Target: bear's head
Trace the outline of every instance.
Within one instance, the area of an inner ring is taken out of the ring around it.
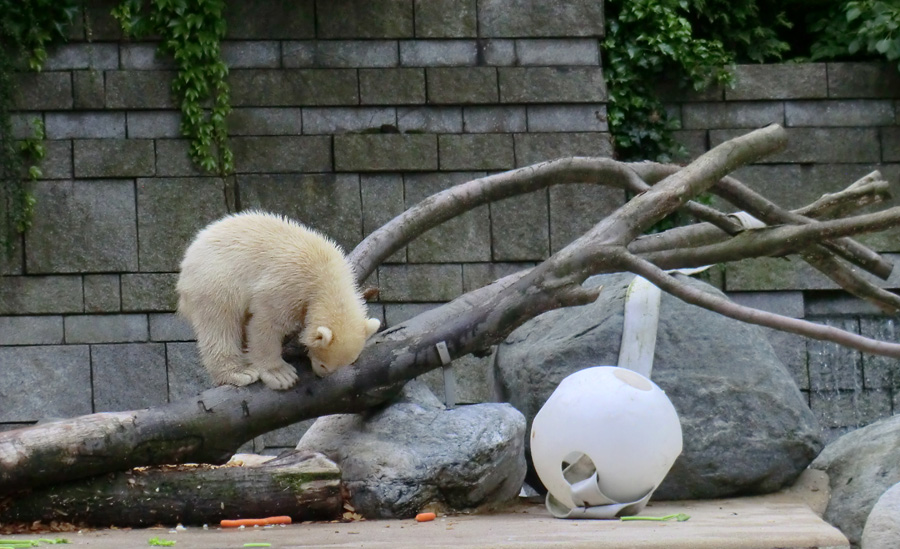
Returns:
[[[340,329],[333,329],[327,326],[310,327],[310,333],[304,334],[305,343],[307,347],[313,370],[320,378],[332,373],[339,368],[351,364],[357,359],[363,348],[367,339],[377,331],[380,326],[380,320],[373,318],[369,318],[364,321],[361,326],[344,326]]]

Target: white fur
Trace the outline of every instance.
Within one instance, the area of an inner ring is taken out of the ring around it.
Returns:
[[[190,321],[197,336],[201,359],[216,384],[248,385],[259,379],[273,389],[289,389],[298,379],[295,369],[280,357],[284,336],[300,330],[300,340],[308,349],[314,371],[321,377],[356,360],[366,341],[379,327],[378,319],[367,319],[365,303],[355,282],[352,270],[339,247],[329,239],[297,222],[269,213],[253,211],[227,216],[200,231],[185,253],[177,286],[179,296],[178,311]],[[246,342],[246,354],[241,348]]]

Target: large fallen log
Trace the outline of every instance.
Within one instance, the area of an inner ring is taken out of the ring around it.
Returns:
[[[258,465],[234,466],[187,465],[138,468],[49,487],[0,502],[0,525],[17,522],[56,521],[102,527],[145,527],[161,524],[172,526],[178,524],[215,526],[223,519],[252,518],[287,515],[296,521],[339,519],[343,512],[340,470],[336,464],[320,454],[292,451]]]

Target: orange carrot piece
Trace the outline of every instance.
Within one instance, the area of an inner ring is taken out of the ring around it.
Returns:
[[[236,528],[242,526],[248,527],[249,526],[264,526],[265,524],[264,519],[239,519],[231,520],[223,519],[220,523],[221,528]]]
[[[425,513],[420,513],[416,515],[415,520],[418,522],[426,522],[434,520],[436,518],[436,514],[433,512],[423,512]]]
[[[242,526],[248,527],[257,526],[263,526],[279,524],[291,524],[292,520],[290,516],[276,516],[274,517],[270,517],[258,519],[241,519],[229,520],[225,519],[221,520],[220,525],[223,528],[236,528]]]

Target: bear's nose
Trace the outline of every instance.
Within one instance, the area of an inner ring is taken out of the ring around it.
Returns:
[[[330,373],[323,363],[318,361],[312,361],[312,368],[315,374],[321,377],[325,377]]]

